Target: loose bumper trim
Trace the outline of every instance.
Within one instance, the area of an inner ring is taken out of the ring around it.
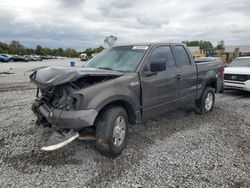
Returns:
[[[95,109],[82,110],[72,111],[68,111],[51,108],[46,105],[47,104],[41,104],[37,109],[38,113],[40,113],[43,117],[47,119],[47,120],[50,124],[58,126],[62,128],[74,129],[87,127],[93,125],[96,117],[98,113]]]

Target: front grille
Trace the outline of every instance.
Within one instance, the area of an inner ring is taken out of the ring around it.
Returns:
[[[250,79],[250,76],[249,75],[245,75],[231,74],[225,74],[224,76],[224,80],[226,80],[239,81],[244,82]]]
[[[232,81],[225,80],[224,83],[229,83],[236,84],[245,85],[245,83]]]

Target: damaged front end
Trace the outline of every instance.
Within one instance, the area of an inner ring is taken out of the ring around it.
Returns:
[[[31,81],[37,85],[37,90],[36,99],[32,105],[32,110],[37,117],[36,125],[40,126],[58,131],[67,131],[72,133],[72,130],[79,131],[86,127],[92,126],[98,113],[95,109],[86,109],[86,103],[83,92],[84,88],[109,80],[116,77],[121,76],[121,73],[105,70],[94,69],[88,68],[78,68],[56,67],[44,67],[40,69],[35,69],[33,73],[30,76]]]
[[[46,88],[41,88],[41,87],[37,89],[37,97],[35,101],[32,106],[32,110],[37,117],[37,125],[42,125],[51,127],[53,124],[59,128],[69,128],[67,129],[75,128],[73,129],[81,128],[93,125],[97,112],[93,109],[87,109],[83,110],[84,106],[84,99],[83,95],[78,93],[74,93],[76,90],[70,84],[66,85]],[[39,96],[39,92],[41,93]]]

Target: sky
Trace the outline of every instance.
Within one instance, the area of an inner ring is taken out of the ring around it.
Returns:
[[[61,47],[66,48],[73,48],[79,50],[83,50],[89,47],[105,46],[104,42],[105,36],[114,35],[118,38],[117,44],[141,43],[146,42],[180,42],[184,40],[209,40],[215,45],[221,40],[225,40],[225,45],[245,45],[250,44],[250,0],[150,0],[0,0],[0,41],[5,42],[9,42],[12,40],[17,40],[27,47],[34,47],[39,44],[44,47],[57,48]]]

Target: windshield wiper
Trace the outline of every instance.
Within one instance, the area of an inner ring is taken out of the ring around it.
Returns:
[[[102,69],[114,71],[112,68],[106,67],[98,67],[98,69]]]

